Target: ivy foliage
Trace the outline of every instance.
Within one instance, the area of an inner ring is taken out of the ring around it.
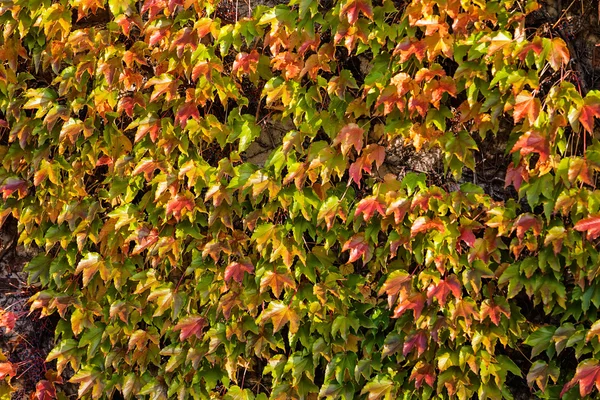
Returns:
[[[600,116],[600,92],[581,93],[568,79],[569,53],[562,39],[533,36],[525,29],[526,16],[538,8],[536,1],[385,0],[291,1],[286,5],[255,7],[250,16],[234,12],[216,0],[5,0],[0,7],[3,34],[0,49],[0,222],[12,215],[19,223],[20,243],[42,250],[27,266],[31,282],[42,284],[30,306],[46,315],[58,313],[57,344],[47,358],[78,387],[80,398],[109,398],[119,391],[124,398],[331,399],[459,398],[511,399],[510,382],[525,382],[538,398],[596,396],[600,380],[599,266],[600,196],[593,183],[600,166],[600,144],[594,133],[594,118]],[[511,121],[505,152],[511,159],[505,182],[516,189],[518,197],[498,201],[470,182],[455,190],[432,185],[424,174],[408,173],[402,179],[380,172],[390,146],[398,142],[420,149],[439,148],[448,174],[459,180],[464,169],[474,169],[480,142],[502,134],[500,121]],[[265,119],[282,121],[290,127],[261,164],[248,162],[248,151],[265,138]]]

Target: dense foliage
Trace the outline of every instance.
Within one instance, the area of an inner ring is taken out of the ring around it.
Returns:
[[[3,34],[0,49],[0,222],[11,216],[19,221],[20,243],[42,250],[26,267],[32,283],[42,283],[30,306],[46,315],[58,312],[57,345],[48,357],[58,372],[79,385],[79,397],[110,398],[117,390],[126,398],[355,398],[512,398],[511,383],[524,381],[539,398],[595,396],[600,385],[600,282],[597,244],[600,233],[600,192],[594,189],[596,171],[600,169],[600,144],[594,133],[594,118],[600,116],[600,92],[580,93],[563,39],[533,35],[525,29],[526,16],[539,6],[533,1],[386,0],[292,1],[288,5],[248,7],[208,0],[5,0],[0,6]],[[475,183],[437,187],[423,174],[410,172],[401,178],[377,173],[398,141],[417,150],[440,149],[449,177],[460,184],[464,170],[474,169],[480,144],[503,135],[509,162],[505,182],[516,189],[514,198],[494,199]],[[248,162],[247,151],[269,137],[275,144],[263,163]],[[37,397],[54,398],[61,379],[40,381]],[[269,136],[267,119],[289,127],[281,138]],[[13,369],[0,375],[3,380],[15,374]]]

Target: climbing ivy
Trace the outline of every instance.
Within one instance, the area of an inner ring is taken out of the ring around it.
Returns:
[[[0,223],[12,216],[19,222],[19,243],[41,251],[26,267],[31,282],[42,288],[31,300],[31,309],[59,315],[55,346],[46,361],[78,387],[80,398],[176,398],[277,399],[513,398],[515,390],[528,390],[538,398],[593,396],[600,387],[600,289],[599,280],[600,192],[595,189],[600,153],[594,118],[600,116],[600,92],[580,93],[563,39],[537,36],[526,29],[526,17],[540,6],[535,1],[383,0],[295,1],[273,7],[214,0],[5,0],[0,7],[2,34],[0,50]],[[499,199],[462,176],[475,168],[482,143],[502,138],[508,160],[505,183],[515,194]],[[385,164],[392,147],[400,145],[415,151],[440,151],[448,184],[441,187],[424,173],[389,174]],[[38,399],[60,396],[61,379],[54,376],[38,385]],[[248,155],[261,146],[269,152],[262,162]],[[285,128],[284,135],[274,137],[269,127],[276,122]]]

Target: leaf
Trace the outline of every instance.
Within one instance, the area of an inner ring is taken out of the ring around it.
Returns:
[[[538,153],[540,156],[539,161],[543,163],[548,159],[550,150],[549,149],[549,144],[547,138],[543,137],[540,133],[532,131],[528,131],[520,137],[516,143],[510,153],[513,153],[519,151],[522,156],[526,156],[532,153]]]
[[[275,297],[279,298],[285,286],[293,290],[296,286],[295,281],[286,273],[279,273],[275,271],[267,271],[261,279],[260,285],[260,289],[261,293],[265,292],[267,287],[270,287]]]
[[[412,276],[407,272],[403,270],[397,270],[390,273],[378,293],[379,297],[384,293],[386,293],[388,297],[388,301],[390,308],[393,302],[401,291],[410,291],[410,283],[412,280]]]
[[[363,140],[364,130],[354,123],[352,123],[347,125],[342,128],[333,142],[332,145],[335,146],[341,143],[341,147],[342,155],[346,155],[353,146],[359,155],[363,146]]]
[[[181,194],[178,194],[167,203],[166,212],[167,217],[172,215],[178,222],[180,220],[183,212],[184,211],[192,212],[195,207],[195,202],[191,199],[186,196]]]
[[[499,326],[501,314],[505,314],[506,318],[510,319],[510,309],[507,304],[498,304],[494,301],[490,299],[487,299],[482,302],[480,309],[480,320],[483,321],[488,318],[497,326]]]
[[[263,311],[259,317],[259,325],[264,325],[264,321],[269,320],[273,323],[273,332],[275,333],[280,330],[283,326],[289,322],[290,326],[290,332],[294,333],[298,332],[300,320],[298,315],[295,310],[292,309],[287,305],[282,302],[276,301],[271,301],[267,309]]]
[[[362,214],[365,221],[368,222],[371,218],[376,212],[382,216],[386,216],[386,212],[382,203],[378,200],[376,196],[369,196],[369,197],[362,199],[358,204],[355,212],[355,216]]]
[[[585,96],[584,103],[580,111],[579,120],[585,130],[589,132],[593,132],[594,125],[595,123],[594,118],[600,117],[600,102],[597,96]]]
[[[409,379],[412,381],[415,380],[415,388],[419,389],[422,385],[423,381],[432,388],[436,378],[434,374],[434,369],[432,365],[428,365],[421,361],[419,361],[415,366],[412,371]]]
[[[548,53],[547,59],[549,63],[554,70],[559,70],[563,66],[568,64],[570,59],[569,52],[565,43],[561,38],[554,38],[550,40],[550,50]]]
[[[531,357],[534,357],[543,351],[550,347],[552,338],[557,327],[549,326],[545,326],[539,328],[530,334],[524,342],[527,345],[533,347]]]
[[[549,377],[556,383],[559,377],[559,369],[551,363],[550,367],[544,360],[536,360],[531,366],[526,378],[529,386],[532,387],[535,382],[543,393],[545,392]]]
[[[47,380],[41,380],[36,384],[35,399],[38,400],[52,400],[56,398],[56,389],[53,383]]]
[[[517,233],[517,237],[521,240],[523,239],[525,234],[528,230],[532,229],[534,236],[539,236],[541,232],[542,227],[542,223],[537,217],[530,213],[524,213],[519,216],[516,221],[514,225]]]
[[[420,293],[416,293],[404,299],[403,298],[394,310],[393,318],[398,318],[402,316],[406,310],[412,310],[415,319],[418,319],[420,317],[425,304],[426,299],[425,295]]]
[[[76,274],[82,273],[83,281],[83,286],[86,287],[97,272],[100,271],[101,278],[105,281],[108,280],[108,271],[106,267],[105,263],[100,254],[91,252],[86,254],[84,258],[79,262],[75,271],[75,275]]]
[[[11,378],[15,376],[17,371],[15,365],[7,361],[5,362],[0,362],[0,380],[1,380],[7,377]]]
[[[574,225],[574,229],[580,232],[587,232],[587,236],[588,240],[593,240],[600,236],[600,216],[594,215],[584,219],[580,220]]]
[[[173,331],[180,331],[180,341],[182,342],[194,334],[198,339],[202,339],[202,332],[204,328],[207,324],[206,320],[202,317],[198,316],[188,316],[180,321],[173,327]]]
[[[505,183],[504,187],[507,188],[511,183],[518,192],[520,188],[523,181],[524,180],[528,181],[529,176],[524,166],[520,164],[515,168],[513,162],[508,165],[505,179]]]
[[[579,384],[579,391],[582,398],[590,394],[594,386],[596,386],[597,390],[600,390],[600,366],[597,360],[593,359],[588,359],[579,363],[574,376],[569,382],[565,384],[560,394],[561,397],[569,390],[577,384]]]
[[[372,6],[370,0],[349,0],[342,7],[340,11],[340,19],[346,17],[349,23],[353,25],[357,22],[359,13],[360,12],[369,19],[373,20],[373,11]]]
[[[18,317],[14,312],[6,311],[4,311],[0,309],[0,327],[2,327],[6,328],[6,334],[10,333],[14,328]]]
[[[19,199],[25,197],[27,193],[27,182],[23,180],[14,177],[10,177],[0,182],[0,191],[3,195],[3,199],[6,200],[10,195],[16,191],[18,194]]]
[[[347,241],[343,245],[342,251],[346,251],[350,250],[350,254],[348,262],[351,263],[356,261],[362,257],[364,263],[368,262],[372,257],[372,251],[365,237],[364,233],[358,233],[353,236]]]
[[[366,384],[362,389],[360,394],[363,395],[368,394],[368,400],[377,400],[383,398],[390,398],[395,383],[385,377],[378,375],[377,377]]]
[[[419,358],[427,348],[427,339],[428,333],[422,330],[415,333],[408,336],[405,341],[403,345],[403,355],[406,357],[413,349],[415,346],[417,349],[417,355]]]
[[[515,122],[519,122],[527,116],[529,123],[533,125],[538,118],[541,109],[541,105],[540,100],[536,98],[527,91],[522,91],[516,98],[514,109],[513,116]]]
[[[100,379],[103,373],[90,367],[85,367],[78,371],[68,382],[79,384],[78,395],[80,398],[95,387],[100,384]]]
[[[429,217],[423,216],[416,219],[413,223],[411,230],[411,237],[415,236],[419,233],[427,231],[431,229],[436,229],[442,232],[445,232],[445,226],[441,221],[437,220],[430,220]]]
[[[242,283],[245,271],[249,274],[254,274],[254,267],[251,262],[247,261],[236,261],[228,264],[225,270],[224,279],[228,284],[232,279],[239,283]]]
[[[457,278],[453,275],[439,281],[439,283],[430,285],[427,291],[427,298],[430,303],[432,298],[436,298],[441,306],[444,307],[446,302],[447,297],[451,292],[456,299],[460,299],[462,291],[461,286]]]

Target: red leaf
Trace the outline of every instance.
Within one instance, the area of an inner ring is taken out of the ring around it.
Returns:
[[[1,313],[0,314],[0,327],[2,327],[6,328],[6,333],[10,333],[14,328],[17,320],[18,318],[16,313],[10,312],[5,311]]]
[[[365,221],[369,221],[376,211],[382,216],[385,216],[386,214],[383,204],[379,202],[375,196],[370,196],[365,198],[359,202],[356,209],[355,216],[362,214]]]
[[[586,131],[591,132],[593,131],[594,123],[594,117],[600,117],[600,103],[592,103],[591,98],[586,98],[583,106],[580,112],[579,120],[582,125]]]
[[[505,306],[500,305],[496,304],[493,300],[487,299],[482,302],[480,309],[480,320],[483,321],[488,317],[497,327],[500,322],[500,318],[501,314],[503,314],[510,319],[510,310]]]
[[[176,325],[173,329],[175,331],[180,331],[180,341],[183,341],[194,334],[198,339],[202,339],[202,331],[206,325],[206,321],[203,317],[197,316],[191,316],[185,318]]]
[[[371,259],[372,255],[372,251],[369,245],[364,236],[364,233],[358,233],[351,237],[343,246],[342,251],[350,250],[350,256],[348,262],[353,262],[357,260],[362,257],[365,263]]]
[[[408,38],[406,40],[398,44],[394,50],[393,55],[395,56],[400,54],[400,62],[403,63],[407,61],[414,54],[418,60],[421,61],[424,59],[427,46],[424,41],[419,41],[411,42]]]
[[[560,398],[569,390],[579,382],[580,396],[584,397],[590,394],[594,386],[600,391],[600,365],[598,365],[598,361],[593,359],[589,359],[580,363],[577,368],[574,376],[563,388],[560,394]]]
[[[540,38],[536,37],[533,41],[525,45],[519,53],[518,56],[521,61],[524,61],[530,51],[533,51],[537,57],[543,50],[543,46],[542,42]]]
[[[538,117],[541,109],[541,105],[540,100],[536,98],[526,91],[522,91],[516,98],[513,115],[514,121],[516,123],[527,117],[530,124],[534,124]]]
[[[407,340],[404,342],[403,349],[403,355],[406,357],[412,350],[416,345],[417,349],[417,356],[420,357],[422,353],[426,350],[427,346],[427,335],[425,331],[419,330],[418,332],[412,335],[408,336]]]
[[[232,67],[232,72],[236,73],[240,72],[246,74],[253,73],[257,71],[257,66],[259,61],[260,55],[256,50],[252,50],[249,54],[244,52],[238,53]]]
[[[373,11],[372,6],[370,0],[349,0],[342,8],[340,12],[340,19],[347,15],[348,22],[351,24],[355,24],[358,18],[359,12],[361,12],[368,18],[372,20],[373,18]]]
[[[354,147],[357,153],[361,153],[360,152],[363,146],[363,140],[364,130],[354,123],[351,123],[343,127],[333,142],[334,147],[335,146],[341,143],[342,154],[346,155],[350,148]]]
[[[461,227],[459,230],[460,234],[459,239],[458,237],[457,243],[461,243],[459,242],[462,241],[471,247],[474,245],[476,237],[475,236],[473,232],[470,228]]]
[[[12,363],[8,362],[0,362],[0,380],[1,380],[8,376],[10,377],[14,377],[15,376],[17,371],[15,367]]]
[[[40,380],[36,385],[35,399],[40,400],[52,400],[56,398],[56,390],[54,384],[46,380]]]
[[[394,311],[393,318],[398,318],[403,315],[406,310],[412,309],[415,320],[419,318],[421,314],[424,307],[425,301],[425,296],[420,293],[416,293],[405,299],[402,299]]]
[[[199,40],[196,31],[189,27],[187,27],[182,29],[176,33],[173,40],[171,44],[171,50],[176,47],[178,58],[182,58],[185,47],[189,45],[193,52],[195,51]]]
[[[524,166],[520,164],[515,169],[513,162],[511,162],[508,167],[505,179],[505,188],[512,184],[517,191],[519,190],[523,180],[528,181],[529,176]]]
[[[10,177],[4,180],[0,186],[0,192],[3,193],[3,199],[7,199],[12,193],[16,191],[21,199],[26,196],[27,190],[27,182],[17,178]]]
[[[192,118],[195,120],[199,120],[200,116],[197,105],[193,102],[186,102],[181,105],[177,111],[175,119],[175,123],[180,125],[182,129],[185,128],[187,124],[188,118]]]
[[[589,240],[593,240],[599,236],[600,236],[600,216],[592,216],[579,221],[575,224],[574,229],[581,232],[585,231]]]
[[[549,145],[547,139],[536,132],[528,131],[520,137],[516,143],[510,153],[513,153],[519,150],[522,157],[534,152],[540,154],[540,162],[545,162],[549,155]]]
[[[179,221],[181,217],[182,211],[185,209],[191,212],[194,209],[195,205],[194,201],[191,200],[180,194],[177,195],[167,203],[166,212],[166,216],[172,215]]]
[[[233,278],[237,283],[242,283],[244,275],[244,271],[250,274],[254,273],[254,266],[250,262],[246,261],[238,262],[237,261],[231,263],[226,267],[224,277],[225,280],[228,284]]]
[[[460,299],[461,297],[462,290],[459,282],[455,276],[451,276],[445,279],[443,279],[436,285],[432,284],[427,291],[427,298],[430,303],[432,298],[436,298],[441,306],[444,307],[448,296],[451,292],[455,298]]]
[[[415,381],[415,388],[419,389],[422,385],[423,381],[432,388],[435,381],[435,372],[433,366],[426,364],[422,362],[418,362],[415,366],[411,374],[409,379]]]
[[[430,220],[427,216],[423,216],[416,219],[413,224],[411,228],[411,237],[415,237],[418,233],[427,231],[434,228],[444,233],[445,228],[443,223],[437,220]]]
[[[533,229],[534,236],[538,236],[541,232],[542,224],[540,220],[533,215],[529,213],[524,214],[520,215],[514,225],[514,229],[515,227],[517,232],[517,237],[521,240],[523,239],[525,234],[529,229]]]

